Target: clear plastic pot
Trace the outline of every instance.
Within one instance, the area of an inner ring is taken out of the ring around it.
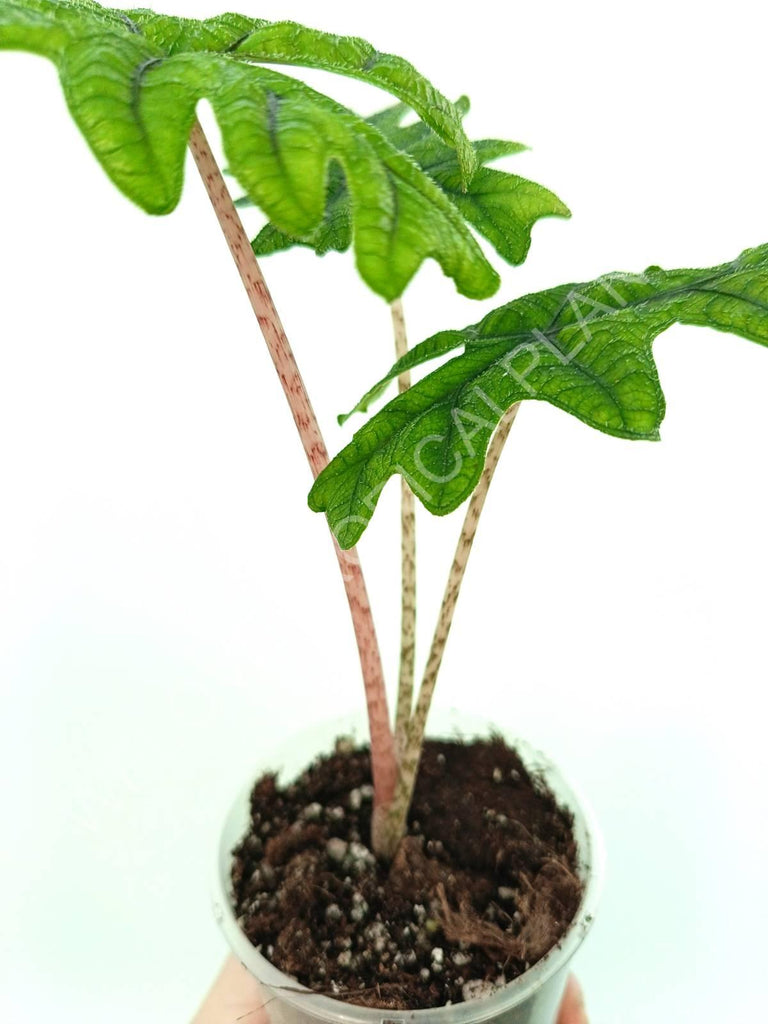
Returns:
[[[286,781],[300,774],[316,755],[329,752],[339,734],[365,738],[365,726],[359,717],[334,720],[297,735],[272,754],[264,756],[228,814],[219,840],[214,887],[214,913],[234,954],[265,989],[265,1006],[271,1024],[479,1024],[555,1024],[572,957],[586,936],[594,917],[603,873],[602,844],[590,810],[549,759],[525,742],[507,734],[508,742],[514,744],[528,768],[541,773],[560,804],[569,808],[574,813],[574,830],[579,852],[579,872],[584,885],[583,900],[574,920],[559,944],[529,970],[489,997],[433,1009],[394,1011],[355,1006],[306,990],[292,978],[282,973],[257,951],[237,924],[230,898],[231,852],[248,829],[249,817],[249,793],[255,779],[266,770],[279,771]],[[432,736],[488,736],[492,726],[455,713],[436,717]]]

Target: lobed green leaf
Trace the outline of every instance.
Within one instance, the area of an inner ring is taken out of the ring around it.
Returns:
[[[126,195],[151,214],[171,213],[180,199],[187,142],[199,100],[207,98],[215,109],[229,166],[248,193],[280,231],[304,236],[315,231],[326,213],[326,193],[341,172],[350,198],[349,216],[358,268],[369,286],[389,300],[400,294],[425,258],[435,258],[464,294],[479,298],[494,293],[499,280],[455,206],[413,160],[393,146],[376,127],[306,85],[254,62],[303,64],[348,74],[389,88],[419,111],[437,133],[458,147],[457,161],[466,175],[473,166],[458,113],[407,62],[376,52],[361,40],[318,33],[287,22],[274,24],[230,14],[202,21],[159,15],[147,10],[113,11],[86,0],[0,0],[0,48],[27,49],[55,62],[70,111],[104,170]]]
[[[331,71],[376,85],[407,103],[438,136],[456,152],[462,182],[465,186],[471,179],[477,165],[475,152],[464,131],[461,118],[453,105],[406,61],[397,56],[380,52],[364,40],[353,37],[344,37],[314,30],[295,23],[287,22],[261,25],[230,51],[236,56],[263,62],[297,65]]]
[[[380,52],[367,42],[357,37],[341,36],[309,28],[291,21],[273,22],[231,14],[226,14],[202,21],[156,14],[148,9],[124,12],[141,30],[143,34],[169,53],[206,51],[225,52],[231,57],[255,62],[299,66],[327,71],[351,77],[379,87],[400,99],[419,114],[435,133],[456,151],[463,181],[468,183],[476,168],[475,152],[464,131],[460,115],[452,104],[408,62],[397,56]]]
[[[502,258],[511,264],[518,265],[524,261],[530,248],[532,226],[541,218],[551,216],[570,217],[570,212],[558,197],[545,188],[522,177],[482,166],[492,161],[526,149],[521,143],[490,139],[472,143],[479,167],[468,184],[464,180],[456,153],[445,144],[424,121],[403,127],[401,123],[408,108],[401,104],[374,115],[369,120],[398,150],[409,155],[452,202],[464,219],[492,244]],[[350,196],[343,173],[328,181],[324,218],[314,231],[305,236],[291,235],[268,223],[253,241],[254,252],[259,256],[267,255],[299,245],[311,248],[320,256],[330,251],[344,252],[352,245],[353,231]],[[468,101],[463,97],[455,106],[458,115],[463,116],[468,109]]]
[[[657,439],[666,406],[652,352],[653,340],[674,323],[713,327],[768,346],[768,245],[746,251],[732,263],[704,270],[665,270],[651,266],[642,275],[610,274],[588,283],[570,284],[526,296],[494,310],[479,323],[459,331],[441,332],[409,351],[357,406],[364,410],[399,373],[463,347],[462,351],[374,414],[317,479],[308,499],[313,510],[325,512],[342,548],[355,545],[370,520],[382,488],[393,473],[403,474],[425,506],[436,515],[448,514],[469,496],[479,480],[489,439],[504,411],[519,400],[545,400],[607,434],[632,439]]]

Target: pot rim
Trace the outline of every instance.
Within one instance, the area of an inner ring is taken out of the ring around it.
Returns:
[[[602,890],[605,857],[602,839],[591,808],[578,790],[565,779],[553,761],[526,740],[515,737],[493,723],[452,711],[448,716],[435,714],[437,728],[428,737],[472,738],[495,731],[518,750],[528,769],[541,774],[559,802],[573,811],[579,858],[579,871],[584,889],[579,909],[561,940],[537,963],[495,993],[485,998],[433,1008],[394,1011],[355,1005],[313,992],[279,970],[254,947],[238,925],[230,897],[230,872],[232,848],[247,827],[250,791],[259,772],[276,769],[281,759],[279,749],[272,763],[257,769],[228,812],[219,835],[213,889],[213,911],[231,949],[246,969],[264,986],[270,989],[272,996],[329,1024],[402,1024],[406,1021],[434,1024],[482,1024],[526,1002],[566,965],[586,937],[594,918]],[[306,752],[329,750],[337,736],[360,733],[361,716],[346,716],[294,735],[290,751],[284,744],[282,752],[289,763],[296,757],[295,746]],[[293,777],[306,767],[310,760],[304,752],[298,765],[291,763],[285,777]]]

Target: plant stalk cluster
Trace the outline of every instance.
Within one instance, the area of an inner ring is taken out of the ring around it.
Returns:
[[[370,730],[372,769],[375,794],[372,839],[375,852],[385,858],[393,857],[405,830],[422,751],[428,714],[478,523],[499,458],[519,407],[519,402],[504,415],[490,443],[482,477],[471,499],[461,531],[415,706],[416,575],[415,498],[404,478],[401,483],[401,549],[402,591],[399,679],[394,733],[390,723],[381,655],[361,565],[356,549],[345,550],[332,538],[349,605],[358,648],[365,689]],[[329,463],[328,451],[289,342],[245,230],[201,125],[196,121],[190,137],[190,149],[250,301],[292,413],[312,474],[316,478]],[[398,298],[390,305],[397,359],[409,351],[402,302]],[[401,393],[410,386],[410,372],[403,372],[397,382]]]

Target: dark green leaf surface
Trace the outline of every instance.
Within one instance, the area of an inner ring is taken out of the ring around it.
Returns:
[[[713,327],[768,346],[768,245],[746,251],[734,262],[703,270],[666,271],[653,266],[640,275],[611,274],[585,284],[567,285],[523,297],[490,313],[479,323],[460,331],[442,332],[412,349],[359,404],[364,409],[398,373],[464,346],[463,350],[375,414],[318,478],[310,494],[310,507],[326,513],[342,547],[353,546],[365,529],[385,482],[396,472],[405,476],[426,507],[435,514],[448,514],[470,495],[480,476],[489,439],[503,412],[516,402],[527,398],[547,401],[606,433],[630,439],[657,439],[665,405],[652,352],[653,340],[674,323]]]
[[[174,209],[180,197],[186,148],[198,101],[206,97],[215,109],[229,166],[247,192],[281,231],[304,236],[315,231],[325,215],[327,190],[342,172],[350,196],[356,261],[365,282],[388,300],[400,294],[425,258],[435,258],[464,294],[480,298],[495,292],[498,279],[455,206],[413,160],[396,149],[377,128],[301,82],[252,62],[304,64],[340,72],[389,88],[421,114],[442,137],[458,147],[456,158],[467,175],[473,166],[459,113],[404,61],[377,53],[360,40],[319,33],[288,23],[270,23],[229,14],[201,22],[143,11],[113,11],[83,0],[0,0],[0,48],[27,49],[55,62],[70,111],[104,170],[124,193],[148,212],[165,215]]]
[[[473,144],[479,168],[467,185],[455,153],[422,121],[403,127],[401,123],[408,110],[402,103],[368,119],[397,149],[409,155],[453,203],[464,219],[492,244],[502,258],[513,265],[521,264],[527,255],[531,241],[531,230],[536,221],[547,216],[570,217],[570,211],[552,192],[520,176],[481,166],[489,162],[525,149],[522,144],[500,140],[480,140]],[[254,251],[258,256],[268,255],[297,245],[312,248],[319,256],[331,251],[345,252],[352,244],[353,234],[350,198],[344,176],[340,174],[328,185],[324,218],[314,231],[304,237],[279,231],[273,224],[266,225],[253,242]],[[455,106],[458,117],[468,110],[468,102],[463,98]]]

